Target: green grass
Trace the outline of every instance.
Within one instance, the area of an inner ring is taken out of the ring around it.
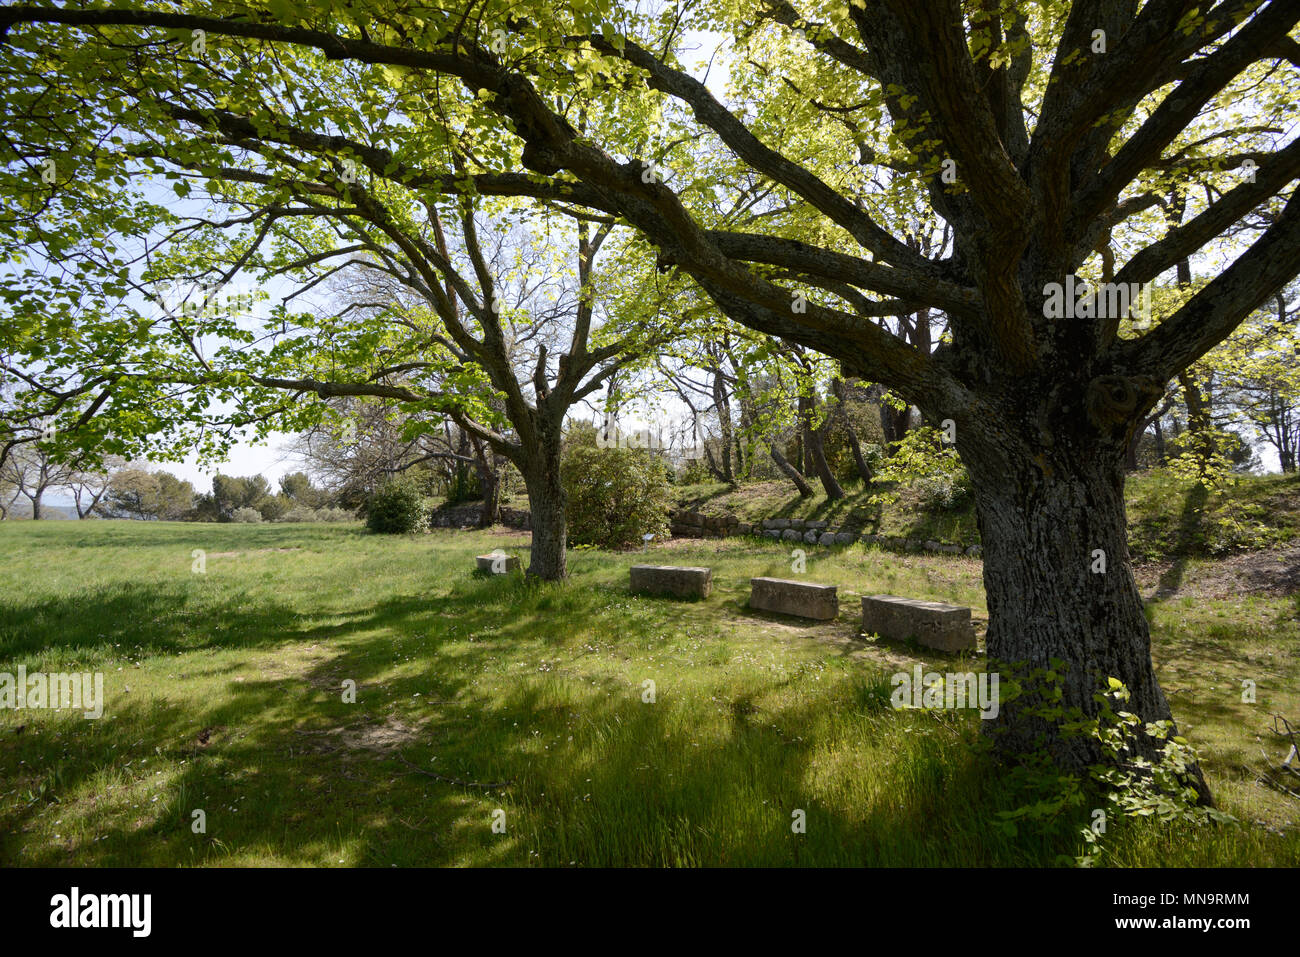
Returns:
[[[841,620],[810,624],[746,611],[750,575],[791,575],[787,549],[738,538],[656,550],[653,561],[713,566],[715,592],[705,601],[681,602],[629,596],[626,569],[647,556],[574,550],[569,584],[530,586],[517,577],[478,577],[471,556],[499,547],[520,552],[527,538],[484,531],[381,538],[352,525],[204,525],[109,522],[0,524],[0,671],[104,671],[106,701],[102,720],[51,710],[0,711],[0,865],[461,865],[1050,865],[1081,852],[1086,812],[1011,836],[994,826],[997,814],[1025,801],[973,746],[980,724],[974,713],[899,712],[891,709],[889,675],[923,661],[942,670],[966,670],[967,662],[856,636],[857,595],[883,591],[966,603],[985,616],[978,561],[944,556],[897,556],[871,549],[809,550],[807,578],[841,585]],[[1269,713],[1300,713],[1296,599],[1245,598],[1153,604],[1155,655],[1186,735],[1198,747],[1221,806],[1244,823],[1208,828],[1111,821],[1102,864],[1295,866],[1300,860],[1297,802],[1256,783]],[[1258,681],[1258,704],[1240,703],[1241,677]],[[206,811],[206,834],[190,830],[195,808]],[[194,548],[206,550],[206,572],[192,572]],[[790,830],[795,809],[806,812],[806,834]],[[357,682],[356,704],[341,700],[346,679]],[[504,812],[505,833],[492,832],[497,810]],[[655,683],[655,702],[643,701],[647,679]]]

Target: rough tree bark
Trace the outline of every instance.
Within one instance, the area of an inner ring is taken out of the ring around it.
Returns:
[[[500,508],[501,474],[499,470],[493,467],[491,450],[480,440],[475,438],[473,442],[475,463],[482,499],[479,523],[480,527],[491,527],[499,520]]]
[[[522,472],[529,499],[532,533],[530,560],[527,571],[529,577],[555,581],[567,577],[567,496],[561,480],[560,464],[562,443],[562,422],[542,420],[538,425],[539,441]]]
[[[985,642],[990,663],[1014,669],[1052,668],[1052,659],[1065,661],[1062,705],[1095,717],[1098,706],[1093,697],[1113,676],[1125,684],[1132,696],[1126,707],[1148,722],[1173,718],[1153,669],[1148,624],[1128,554],[1124,488],[1126,451],[1133,431],[1152,401],[1164,393],[1162,382],[1103,376],[1087,389],[1086,409],[1051,407],[1029,393],[1009,394],[958,422],[956,446],[972,476],[984,561],[984,579],[990,622]],[[1061,735],[1056,725],[1030,716],[1025,701],[1005,701],[995,722],[986,722],[996,748],[1007,755],[1032,753],[1044,745],[1062,767],[1082,768],[1100,758],[1098,742],[1083,737]],[[1190,778],[1203,802],[1209,802],[1209,792],[1198,768]]]

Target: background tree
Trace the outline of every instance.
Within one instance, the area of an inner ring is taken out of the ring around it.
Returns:
[[[83,519],[95,513],[97,507],[111,486],[113,475],[126,466],[126,462],[118,456],[107,456],[98,467],[75,469],[68,475],[67,488],[73,496],[75,508],[79,519]]]
[[[43,516],[42,506],[45,495],[51,490],[56,490],[67,486],[74,476],[74,469],[55,459],[53,452],[45,442],[33,442],[14,448],[0,466],[0,472],[10,487],[29,502],[32,520],[41,520]]]
[[[107,517],[143,520],[159,520],[176,521],[189,517],[195,506],[196,493],[191,483],[165,471],[154,471],[142,466],[129,466],[116,470],[109,481],[100,509]]]

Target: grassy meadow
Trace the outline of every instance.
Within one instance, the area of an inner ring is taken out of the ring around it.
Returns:
[[[749,539],[668,543],[645,554],[571,551],[572,581],[559,587],[473,573],[473,556],[498,547],[526,557],[527,537],[501,530],[381,538],[356,525],[219,525],[93,521],[0,523],[0,671],[103,671],[106,702],[101,720],[55,710],[0,710],[0,864],[8,866],[272,866],[1059,865],[1082,853],[1086,808],[1009,830],[1000,817],[1029,799],[977,750],[978,714],[893,710],[889,676],[920,662],[941,671],[979,670],[980,664],[858,635],[859,595],[883,592],[969,604],[982,625],[985,614],[978,559],[895,554],[863,546],[808,550],[807,580],[840,584],[840,619],[810,624],[747,610],[749,577],[791,577],[789,548]],[[1300,598],[1238,589],[1199,592],[1196,560],[1182,564],[1172,588],[1151,576],[1154,654],[1183,733],[1197,748],[1220,807],[1241,823],[1203,826],[1111,818],[1098,864],[1125,866],[1300,865],[1300,802],[1257,781],[1286,751],[1268,731],[1272,713],[1300,717]],[[643,561],[713,566],[714,594],[700,603],[633,597],[627,591],[628,566]],[[1257,703],[1242,703],[1241,680],[1256,681]],[[193,832],[194,810],[205,812],[206,832]],[[804,811],[806,833],[792,832],[795,811]],[[356,702],[343,700],[348,680],[356,682]]]

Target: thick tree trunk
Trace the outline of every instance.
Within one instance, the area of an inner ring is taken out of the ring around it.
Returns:
[[[880,415],[883,435],[887,447],[903,440],[911,429],[912,421],[912,411],[910,407],[899,410],[893,408],[882,402],[880,406]]]
[[[1153,671],[1147,618],[1128,556],[1123,486],[1127,434],[1099,443],[1081,432],[1072,437],[1039,429],[1031,417],[1004,420],[1003,428],[986,415],[957,429],[957,446],[973,478],[982,546],[989,627],[986,639],[989,667],[1023,674],[1038,667],[1062,674],[1062,706],[1095,718],[1100,707],[1093,696],[1107,687],[1107,678],[1116,678],[1128,688],[1132,698],[1114,709],[1132,712],[1146,722],[1172,719],[1171,710]],[[1045,746],[1059,766],[1077,771],[1097,762],[1102,754],[1095,739],[1061,734],[1055,723],[1030,713],[1036,702],[1033,695],[1002,703],[996,719],[985,723],[997,751],[1010,756],[1035,752]],[[1207,803],[1210,796],[1197,769],[1191,780]],[[1150,754],[1153,744],[1146,740],[1140,749]],[[1063,668],[1053,668],[1052,659],[1063,660]]]
[[[560,476],[561,441],[559,424],[553,430],[545,433],[540,447],[534,450],[522,471],[530,505],[532,533],[531,555],[527,573],[530,578],[557,581],[567,577],[567,497]]]
[[[500,494],[501,478],[498,472],[484,465],[478,466],[480,488],[482,495],[482,506],[480,511],[479,526],[486,528],[496,524],[500,509]]]
[[[32,513],[32,520],[41,520],[42,516],[42,496],[40,493],[28,496],[31,505]]]

